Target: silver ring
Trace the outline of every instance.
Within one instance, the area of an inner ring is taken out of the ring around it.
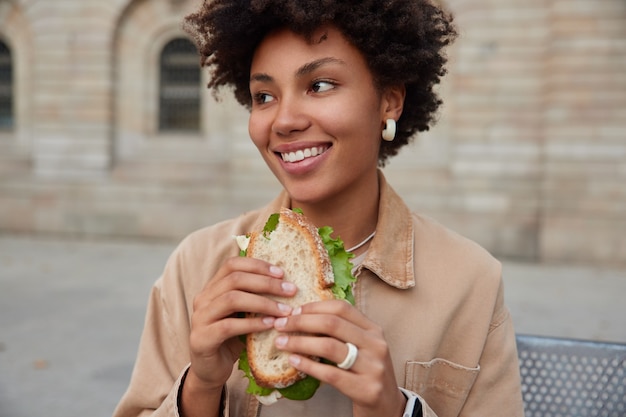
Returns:
[[[353,343],[345,342],[348,349],[348,352],[345,358],[342,362],[337,364],[337,368],[338,367],[345,370],[349,370],[355,363],[358,356],[358,349]]]

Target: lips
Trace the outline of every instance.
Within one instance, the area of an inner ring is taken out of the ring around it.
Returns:
[[[324,153],[329,147],[327,146],[318,146],[314,147],[311,147],[289,152],[281,152],[280,155],[283,161],[291,163],[298,162],[305,160],[305,159],[318,156]]]

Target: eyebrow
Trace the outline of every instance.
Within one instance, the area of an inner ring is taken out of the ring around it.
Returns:
[[[301,77],[310,73],[323,66],[331,64],[336,64],[345,65],[345,62],[337,58],[329,57],[325,57],[327,58],[322,58],[303,65],[304,66],[300,67],[296,73],[296,77]]]
[[[321,58],[305,64],[299,68],[296,72],[296,77],[300,78],[304,76],[313,72],[319,68],[331,64],[335,64],[346,65],[345,61],[337,58],[329,57]],[[250,81],[267,82],[271,82],[274,80],[272,76],[264,73],[255,73],[250,76]]]

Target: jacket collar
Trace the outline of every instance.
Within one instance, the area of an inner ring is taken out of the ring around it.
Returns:
[[[366,268],[388,284],[399,289],[406,289],[415,286],[414,267],[414,230],[411,212],[402,199],[387,182],[381,170],[378,173],[380,191],[379,202],[379,214],[375,237],[371,241],[366,257],[359,269]],[[279,211],[281,207],[290,207],[290,199],[287,193],[283,190],[271,203],[260,210],[254,225],[254,230],[262,230],[269,216]]]
[[[379,169],[379,185],[380,189],[378,222],[376,228],[376,234],[371,243],[362,267],[368,269],[389,285],[401,289],[405,289],[415,286],[414,269],[414,230],[411,212],[402,199],[387,182],[382,172]]]

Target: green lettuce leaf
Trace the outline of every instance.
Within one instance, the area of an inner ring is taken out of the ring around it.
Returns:
[[[245,347],[240,354],[238,368],[244,372],[249,382],[246,392],[253,395],[266,396],[270,394],[274,390],[271,388],[267,388],[259,386],[256,382],[251,372],[249,364],[247,352]]]
[[[295,383],[288,387],[277,390],[285,397],[292,400],[306,400],[312,397],[320,385],[320,381],[310,376],[308,376],[303,379]],[[270,394],[274,389],[259,386],[254,379],[250,369],[246,348],[240,354],[238,368],[244,372],[249,382],[246,392],[252,395],[266,396]]]
[[[355,256],[351,253],[346,252],[343,242],[340,238],[334,239],[331,236],[333,229],[327,225],[318,229],[318,231],[329,254],[333,270],[335,281],[332,290],[336,298],[348,300],[352,305],[356,304],[352,290],[352,284],[357,280],[352,274],[353,265],[349,260]]]
[[[271,215],[270,216],[264,227],[263,232],[263,236],[268,239],[269,239],[269,235],[275,230],[279,222],[279,218],[280,214],[279,213],[275,213]]]
[[[307,375],[304,379],[300,380],[288,387],[279,389],[278,390],[285,398],[293,400],[308,400],[313,396],[320,385],[320,381],[313,377]]]

